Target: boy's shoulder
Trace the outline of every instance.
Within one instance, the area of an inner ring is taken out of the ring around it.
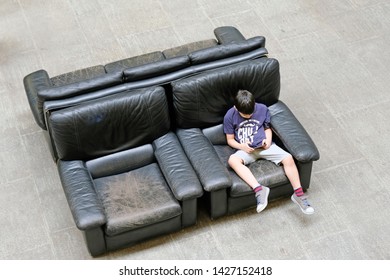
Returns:
[[[260,103],[256,103],[255,106],[256,109],[255,110],[260,112],[264,112],[268,111],[268,106],[264,105],[266,104]]]
[[[264,105],[266,104],[260,103],[255,103],[255,106],[263,108],[267,108],[268,110],[268,106]]]
[[[233,114],[235,110],[234,107],[234,106],[229,109],[228,110],[225,114],[225,117]]]

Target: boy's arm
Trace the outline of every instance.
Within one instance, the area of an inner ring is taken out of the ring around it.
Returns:
[[[249,143],[243,143],[241,144],[236,141],[234,137],[234,134],[226,134],[226,137],[228,145],[233,148],[238,150],[242,150],[248,153],[250,153],[254,151],[254,149],[249,146]]]
[[[270,128],[266,128],[265,131],[266,139],[264,139],[263,143],[263,147],[264,149],[268,149],[271,146],[272,142],[272,129]]]

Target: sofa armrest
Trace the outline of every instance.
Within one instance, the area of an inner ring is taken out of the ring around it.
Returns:
[[[309,162],[317,160],[320,158],[319,152],[316,146],[311,138],[299,121],[296,118],[288,107],[283,103],[283,102],[279,101],[269,107],[271,117],[271,125],[275,133],[279,138],[282,142],[286,148],[292,155],[296,159],[301,162]]]
[[[42,102],[38,99],[38,93],[40,90],[52,87],[52,84],[49,77],[47,72],[44,70],[38,70],[24,77],[23,81],[25,90],[31,110],[33,114],[34,118],[36,122],[42,129],[46,129],[46,126],[44,118],[43,110],[43,106]]]
[[[240,31],[236,28],[232,26],[222,26],[215,29],[214,28],[214,33],[217,39],[220,44],[224,44],[234,42],[243,41],[246,39],[245,38]]]
[[[94,188],[94,184],[88,170],[87,169],[82,161],[66,161],[58,160],[58,169],[62,185],[73,217],[77,227],[81,230],[86,230],[99,227],[105,224],[106,220],[102,205],[101,205]]]
[[[192,128],[190,129],[177,129],[177,136],[184,150],[197,174],[200,181],[203,186],[203,189],[209,192],[215,191],[231,187],[232,182],[229,174],[225,166],[223,165],[210,141],[206,137],[199,128]]]
[[[153,144],[155,156],[164,175],[175,197],[180,201],[197,198],[203,195],[203,190],[198,178],[182,148],[179,141],[174,133],[171,132],[155,140]]]

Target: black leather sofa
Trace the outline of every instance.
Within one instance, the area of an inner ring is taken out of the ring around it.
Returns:
[[[176,231],[196,223],[197,213],[197,200],[203,193],[202,187],[175,134],[170,131],[170,122],[168,104],[164,90],[161,86],[124,92],[54,112],[50,116],[49,129],[56,144],[58,170],[65,194],[77,227],[84,233],[89,252],[94,256],[130,245],[152,237]]]
[[[193,43],[168,50],[143,55],[50,78],[45,70],[39,70],[24,77],[25,89],[34,118],[47,137],[75,223],[84,234],[89,251],[94,256],[133,244],[149,238],[181,229],[196,224],[198,200],[206,201],[212,219],[238,212],[256,205],[253,191],[227,166],[227,159],[233,151],[227,144],[222,127],[223,116],[233,104],[233,95],[240,89],[246,89],[254,93],[257,101],[269,106],[275,141],[291,153],[296,161],[304,189],[309,188],[313,161],[319,160],[319,152],[308,134],[286,105],[280,99],[280,77],[278,60],[267,57],[264,36],[245,39],[235,27],[221,27],[214,30],[217,39]],[[250,165],[250,169],[263,183],[271,188],[270,200],[293,193],[282,167],[267,161],[260,160]]]
[[[234,152],[227,144],[222,125],[224,115],[233,105],[233,97],[239,89],[247,89],[255,95],[256,101],[270,106],[271,122],[274,133],[273,140],[293,155],[300,173],[302,186],[305,190],[309,188],[313,160],[319,160],[319,153],[314,143],[303,127],[284,103],[279,101],[280,87],[280,79],[279,64],[276,59],[264,57],[215,70],[208,71],[191,77],[172,82],[173,104],[175,112],[178,137],[194,168],[198,175],[209,201],[210,213],[211,218],[216,218],[227,214],[231,214],[256,205],[255,197],[251,188],[243,181],[235,173],[227,164],[229,156]],[[260,160],[248,166],[260,182],[271,188],[270,199],[292,194],[293,190],[281,166],[277,166],[270,161]]]

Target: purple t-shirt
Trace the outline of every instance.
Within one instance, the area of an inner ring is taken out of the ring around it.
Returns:
[[[265,105],[260,103],[256,103],[254,111],[251,118],[247,119],[243,118],[236,109],[235,107],[230,108],[224,117],[223,125],[225,134],[234,134],[235,140],[239,143],[244,143],[249,142],[252,148],[258,148],[262,146],[262,142],[266,137],[265,132],[265,128],[270,128],[270,114],[268,109]]]

